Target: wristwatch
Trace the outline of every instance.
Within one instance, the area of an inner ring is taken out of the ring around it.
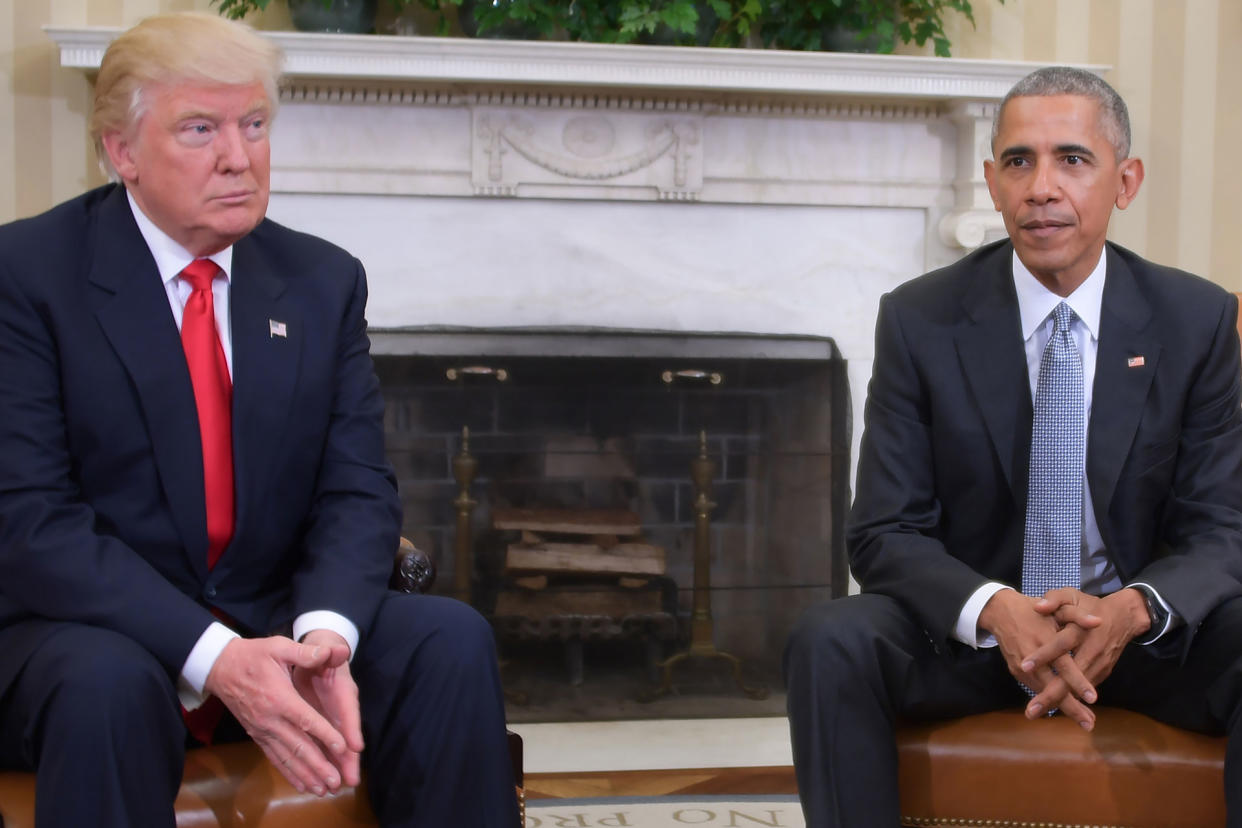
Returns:
[[[1151,622],[1149,629],[1142,637],[1134,639],[1135,643],[1142,645],[1154,643],[1165,630],[1169,617],[1169,613],[1151,588],[1143,584],[1129,585],[1143,596]]]

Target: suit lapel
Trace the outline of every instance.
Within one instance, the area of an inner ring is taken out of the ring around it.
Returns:
[[[962,301],[969,321],[956,335],[957,351],[967,380],[983,418],[1007,482],[1016,501],[1021,502],[1025,493],[1032,411],[1028,374],[1021,333],[1020,320],[1011,267],[1011,246],[1000,245],[979,267]]]
[[[1106,247],[1107,265],[1087,449],[1087,472],[1098,523],[1102,531],[1109,525],[1105,518],[1123,465],[1130,451],[1161,354],[1161,346],[1145,329],[1151,316],[1150,306],[1140,291],[1130,270],[1111,247]]]
[[[144,416],[164,492],[187,553],[200,576],[206,575],[207,539],[201,451],[194,397],[180,339],[155,262],[139,232],[122,187],[118,187],[100,208],[94,256],[88,278],[95,290],[91,298],[99,324],[133,382]]]
[[[263,518],[256,511],[274,468],[280,441],[272,436],[285,433],[298,372],[304,331],[303,320],[285,293],[285,279],[277,274],[258,246],[249,236],[234,245],[230,306],[233,352],[233,437],[237,516],[235,539],[244,535],[246,524]],[[227,565],[230,559],[226,549],[221,565]]]

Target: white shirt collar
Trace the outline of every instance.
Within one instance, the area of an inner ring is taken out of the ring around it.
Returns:
[[[138,228],[154,258],[163,283],[167,283],[178,276],[185,267],[196,258],[154,224],[143,212],[127,189],[126,194]],[[208,257],[220,267],[226,280],[231,280],[232,245]]]
[[[1106,256],[1102,250],[1099,261],[1087,279],[1068,297],[1061,297],[1051,291],[1036,279],[1019,259],[1015,251],[1012,257],[1012,273],[1020,312],[1023,340],[1029,339],[1061,301],[1066,301],[1093,338],[1098,340],[1100,319],[1106,272]]]

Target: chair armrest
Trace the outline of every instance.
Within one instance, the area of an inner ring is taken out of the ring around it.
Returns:
[[[411,541],[402,537],[395,555],[393,570],[389,584],[390,589],[409,594],[427,592],[434,583],[436,576],[436,568],[428,555],[414,546]]]

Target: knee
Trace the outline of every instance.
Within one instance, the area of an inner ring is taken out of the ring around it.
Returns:
[[[883,596],[864,594],[834,600],[816,605],[803,614],[790,633],[784,656],[785,671],[788,681],[808,670],[834,675],[855,674],[863,663],[873,659],[879,637],[888,621],[901,611],[894,601]]]
[[[366,660],[376,660],[391,665],[412,664],[418,667],[416,673],[444,676],[472,673],[481,668],[494,671],[497,657],[493,631],[489,623],[475,610],[466,603],[446,597],[422,595],[418,596],[398,596],[386,602],[374,633],[375,639]]]
[[[36,667],[45,678],[41,683],[45,693],[36,725],[40,740],[48,747],[64,739],[86,752],[132,741],[139,732],[152,744],[163,744],[174,754],[185,739],[172,679],[151,653],[123,635],[95,628],[81,628],[52,637],[27,668]]]
[[[485,665],[491,670],[497,659],[494,634],[490,624],[482,615],[469,605],[453,599],[439,599],[444,605],[436,608],[435,631],[429,641],[431,651],[441,665],[465,669]]]
[[[94,630],[70,647],[63,647],[50,654],[48,665],[54,676],[47,698],[49,708],[75,720],[75,727],[87,729],[112,723],[122,725],[138,723],[151,727],[158,726],[160,716],[175,726],[179,721],[175,690],[170,677],[153,655],[127,637],[101,630]]]

